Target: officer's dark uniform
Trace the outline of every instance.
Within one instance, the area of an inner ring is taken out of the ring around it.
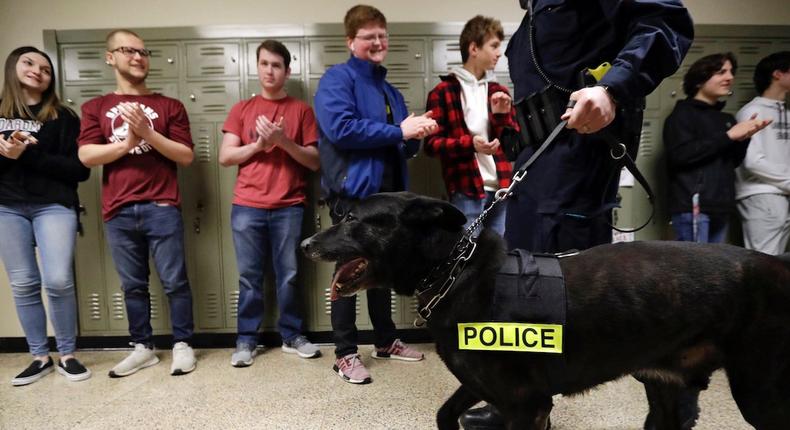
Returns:
[[[654,90],[662,80],[677,70],[693,39],[693,26],[690,16],[679,0],[531,0],[520,0],[523,9],[533,8],[535,50],[530,48],[529,15],[525,16],[519,28],[509,41],[506,53],[515,90],[514,98],[516,102],[544,89],[550,82],[566,90],[562,104],[566,103],[571,91],[581,88],[580,74],[583,69],[596,67],[606,61],[613,66],[598,84],[605,86],[617,103],[616,119],[607,129],[618,136],[634,157],[638,147],[645,96]],[[619,181],[619,166],[610,158],[608,145],[598,136],[583,136],[567,130],[529,168],[527,175],[508,202],[505,238],[510,248],[519,248],[535,252],[556,252],[574,248],[584,249],[611,241],[610,219]],[[502,419],[488,407],[468,411],[460,420],[465,429],[500,428]],[[531,156],[537,145],[523,150],[514,165],[519,166]],[[542,77],[535,65],[536,59],[547,78]],[[645,427],[653,428],[649,418]],[[696,407],[695,398],[688,405]],[[648,397],[654,393],[649,387]]]
[[[573,92],[580,88],[580,72],[586,68],[594,68],[605,61],[613,66],[598,84],[606,86],[618,105],[615,120],[608,128],[622,140],[634,157],[638,145],[645,96],[654,90],[661,80],[675,72],[689,47],[693,36],[693,25],[687,11],[678,0],[533,0],[535,50],[530,49],[528,13],[508,44],[507,53],[516,101],[542,90],[548,83],[535,66],[532,51],[547,78],[557,86]],[[597,136],[583,136],[567,130],[531,167],[525,179],[518,187],[507,208],[507,224],[505,236],[511,248],[521,248],[536,252],[556,252],[573,248],[582,249],[612,241],[609,223],[618,185],[619,168],[609,154],[609,147]],[[536,147],[522,151],[517,161],[517,167],[528,158]],[[528,0],[521,0],[522,6],[526,9]]]

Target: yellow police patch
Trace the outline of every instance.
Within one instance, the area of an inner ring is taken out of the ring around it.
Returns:
[[[499,322],[478,322],[476,323],[458,323],[458,339],[459,349],[466,350],[505,351],[527,352],[562,353],[562,342],[563,326],[558,324],[542,324]]]

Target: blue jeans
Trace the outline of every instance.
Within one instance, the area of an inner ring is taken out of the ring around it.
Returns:
[[[484,209],[494,201],[495,196],[495,192],[486,191],[486,196],[483,200],[470,197],[462,193],[456,193],[452,194],[450,201],[453,205],[463,212],[467,219],[464,229],[468,228],[483,211]],[[506,214],[506,204],[503,202],[498,204],[496,208],[488,213],[483,225],[494,230],[500,235],[504,235]],[[474,235],[479,234],[479,229]]]
[[[725,238],[728,227],[728,214],[708,214],[700,213],[698,217],[697,228],[697,243],[723,243]],[[676,234],[678,241],[694,241],[693,222],[693,216],[691,212],[672,214],[672,224]]]
[[[296,281],[297,269],[297,250],[300,240],[304,208],[297,206],[268,210],[233,204],[231,214],[231,221],[235,251],[239,275],[239,291],[237,329],[238,333],[237,343],[246,344],[253,348],[257,345],[258,332],[262,324],[264,311],[263,292],[265,261],[271,258],[274,275],[279,312],[278,327],[283,341],[290,341],[301,334],[303,322],[299,306]]]
[[[46,315],[41,296],[42,284],[48,296],[50,307],[50,318],[55,331],[57,349],[61,355],[71,354],[75,350],[77,327],[77,311],[72,267],[76,237],[77,220],[75,211],[58,204],[20,204],[0,205],[0,229],[2,236],[0,254],[10,281],[18,317],[24,331],[31,355],[39,356],[48,355]],[[35,246],[38,247],[41,263],[41,272],[36,259]]]
[[[140,202],[126,205],[111,219],[105,223],[105,232],[115,266],[121,281],[132,342],[150,345],[153,331],[150,322],[149,267],[149,251],[152,257],[165,293],[168,297],[172,329],[175,342],[189,342],[193,333],[193,320],[192,297],[185,264],[183,223],[180,210],[172,205],[161,206],[152,202]]]

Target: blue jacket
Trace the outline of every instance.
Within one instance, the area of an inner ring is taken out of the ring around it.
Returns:
[[[407,170],[406,159],[416,154],[419,149],[419,140],[404,141],[399,124],[409,115],[402,94],[386,81],[386,68],[352,56],[346,63],[333,66],[321,77],[314,101],[314,108],[320,132],[318,149],[321,161],[321,181],[323,197],[363,198],[380,190],[384,166],[392,147],[396,147],[400,158],[401,183],[407,188]],[[387,124],[385,94],[392,110],[393,124]]]

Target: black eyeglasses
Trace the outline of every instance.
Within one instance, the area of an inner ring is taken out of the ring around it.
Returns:
[[[151,51],[147,49],[140,49],[129,47],[123,46],[112,50],[109,52],[120,52],[125,55],[131,57],[135,55],[133,54],[138,54],[142,57],[150,57]]]
[[[358,35],[354,38],[359,39],[367,43],[372,43],[379,39],[380,43],[384,43],[388,42],[389,35],[386,33],[382,33],[380,34],[371,34],[360,36]]]

